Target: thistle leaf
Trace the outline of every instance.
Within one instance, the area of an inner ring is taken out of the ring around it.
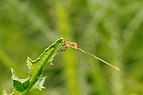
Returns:
[[[20,92],[22,92],[27,89],[27,88],[29,85],[29,80],[27,80],[22,83],[22,82],[17,80],[13,80],[13,85],[16,90]]]
[[[29,56],[28,58],[27,56],[27,60],[26,60],[29,71],[30,70],[32,65],[32,61]]]
[[[39,90],[45,89],[44,84],[46,77],[41,77],[38,82],[39,86]]]
[[[15,89],[20,92],[22,92],[28,88],[29,84],[29,78],[23,79],[18,78],[14,72],[14,71],[15,70],[11,69],[12,74],[13,84],[14,89]]]
[[[33,89],[39,89],[40,91],[44,89],[45,89],[44,84],[46,77],[40,77],[36,83],[33,87]]]
[[[44,64],[48,64],[52,63],[52,61],[59,50],[61,48],[66,46],[64,46],[65,44],[63,42],[63,38],[58,39],[55,43],[54,43],[44,50],[42,54],[37,58],[35,60],[31,60],[28,56],[26,61],[27,63],[27,65],[29,69],[29,74],[27,78],[23,79],[18,78],[18,77],[15,73],[13,69],[11,69],[12,74],[13,84],[14,90],[13,90],[14,95],[27,95],[27,94],[35,84],[36,82],[37,84],[37,86],[39,90],[41,90],[45,88],[43,85],[46,78],[47,77],[40,77],[42,73],[43,67],[46,65]],[[6,91],[5,93],[4,91],[4,95],[7,95]]]

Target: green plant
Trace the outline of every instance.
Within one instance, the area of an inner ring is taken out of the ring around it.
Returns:
[[[38,83],[38,87],[40,91],[42,89],[44,88],[43,83],[44,85],[44,81],[46,77],[40,77],[44,66],[46,64],[52,64],[52,60],[53,60],[58,51],[65,51],[67,47],[71,48],[76,49],[76,50],[84,53],[91,56],[96,59],[97,59],[114,68],[117,70],[119,70],[118,68],[99,58],[81,49],[77,47],[77,43],[73,42],[68,42],[70,41],[65,40],[62,38],[59,39],[54,43],[44,50],[44,51],[37,59],[33,60],[31,60],[28,56],[27,59],[27,65],[29,69],[29,74],[27,78],[23,79],[18,78],[15,74],[13,69],[11,69],[13,82],[13,92],[10,94],[9,95],[22,95],[26,95],[33,86],[36,86],[37,87],[36,83]],[[3,95],[8,95],[5,90],[4,92]]]
[[[13,69],[11,70],[12,72],[13,85],[14,89],[13,87],[13,92],[9,95],[24,95],[34,86],[37,81],[39,82],[39,88],[40,90],[44,88],[43,85],[45,77],[41,78],[40,77],[40,76],[42,72],[42,70],[45,64],[49,64],[53,62],[52,61],[55,56],[59,50],[61,51],[64,47],[65,49],[65,46],[63,42],[63,38],[58,39],[55,43],[52,44],[52,45],[45,49],[43,53],[35,60],[34,61],[32,60],[28,57],[27,60],[27,65],[29,69],[29,76],[25,79],[19,79],[14,73]],[[8,95],[7,94],[4,90],[4,95]]]

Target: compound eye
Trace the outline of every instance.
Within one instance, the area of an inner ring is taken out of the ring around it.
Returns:
[[[68,40],[64,40],[64,44],[66,45],[70,43],[69,42]]]

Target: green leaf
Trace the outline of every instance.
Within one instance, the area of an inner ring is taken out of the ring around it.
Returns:
[[[41,90],[45,88],[43,85],[46,77],[40,77],[42,73],[43,68],[45,64],[51,64],[53,59],[54,59],[55,56],[58,52],[59,51],[64,48],[65,48],[65,44],[64,43],[63,38],[58,39],[55,43],[54,43],[44,50],[43,52],[37,59],[33,60],[31,60],[28,56],[26,61],[27,63],[27,65],[29,69],[29,74],[27,78],[23,79],[18,78],[16,74],[15,74],[13,69],[11,69],[12,74],[13,84],[14,90],[13,90],[14,95],[27,95],[27,93],[35,84],[36,83],[37,83],[37,87],[40,91]],[[7,95],[6,91],[5,93],[4,91],[4,95]]]
[[[13,68],[12,70],[11,68],[13,82],[13,86],[17,91],[22,92],[28,88],[29,84],[29,78],[23,79],[18,78],[14,72]]]
[[[20,92],[22,92],[27,89],[27,88],[29,85],[29,80],[28,80],[24,82],[23,83],[17,80],[13,80],[13,85],[16,90]]]
[[[28,56],[26,61],[27,63],[27,65],[30,71],[32,65],[32,61]]]
[[[54,43],[44,50],[40,56],[34,60],[31,60],[28,56],[27,59],[27,65],[29,69],[29,79],[30,77],[29,81],[30,79],[29,83],[30,81],[28,88],[25,93],[29,91],[35,84],[36,83],[39,85],[37,86],[39,90],[42,90],[44,88],[43,83],[44,85],[45,76],[44,78],[40,78],[43,68],[45,64],[51,64],[52,62],[52,61],[57,53],[61,48],[65,47],[65,44],[63,42],[63,38],[58,39],[55,43]]]
[[[45,89],[44,85],[43,87],[46,77],[41,77],[38,81],[39,86],[39,90]]]
[[[33,87],[33,89],[39,89],[41,92],[41,90],[46,88],[43,86],[46,78],[47,77],[40,77],[36,83]]]

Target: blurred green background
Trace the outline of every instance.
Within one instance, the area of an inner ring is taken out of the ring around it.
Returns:
[[[5,89],[8,93],[12,92],[12,82],[10,69],[13,68],[15,69],[17,73],[21,78],[25,78],[28,74],[28,70],[26,65],[26,61],[27,55],[33,59],[37,58],[43,50],[51,44],[57,39],[61,37],[65,38],[71,41],[77,42],[80,48],[92,53],[117,66],[122,70],[119,72],[114,70],[105,64],[90,57],[74,50],[70,49],[63,53],[59,53],[55,58],[53,62],[56,65],[52,66],[46,65],[43,71],[43,76],[47,76],[45,83],[46,90],[40,91],[36,89],[31,91],[29,95],[143,95],[143,0],[0,0],[0,95],[2,95],[2,91]]]

